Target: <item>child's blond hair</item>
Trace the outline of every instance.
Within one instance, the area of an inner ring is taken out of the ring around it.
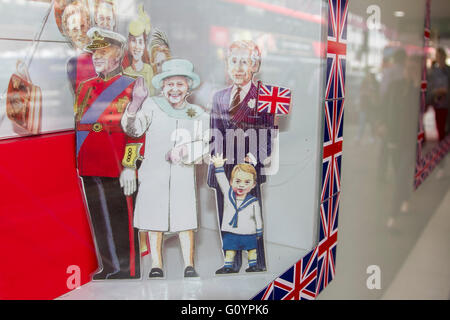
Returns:
[[[253,176],[254,181],[256,182],[257,178],[257,174],[255,168],[251,165],[246,163],[243,163],[235,165],[231,173],[231,179],[232,181],[235,175],[238,170],[252,174]]]

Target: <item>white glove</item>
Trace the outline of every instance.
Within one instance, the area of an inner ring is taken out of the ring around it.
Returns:
[[[133,194],[136,190],[137,188],[136,173],[136,169],[130,168],[124,168],[121,174],[119,179],[120,185],[123,189],[124,194],[125,196],[129,196]]]

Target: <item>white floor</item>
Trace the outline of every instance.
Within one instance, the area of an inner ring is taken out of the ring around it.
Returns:
[[[402,267],[386,291],[382,298],[383,299],[450,299],[450,251],[449,247],[450,241],[450,189],[436,212],[430,220]]]
[[[196,269],[200,276],[200,279],[184,279],[182,257],[177,236],[165,240],[164,259],[166,271],[166,278],[161,280],[151,280],[147,279],[150,268],[150,256],[144,257],[144,272],[142,280],[127,281],[123,280],[99,282],[91,282],[59,298],[68,300],[85,299],[228,299],[233,300],[240,299],[247,300],[255,295],[269,283],[285,271],[298,260],[308,252],[303,250],[270,243],[266,243],[266,255],[268,271],[264,273],[252,274],[246,274],[244,270],[247,266],[247,259],[245,255],[240,274],[228,276],[215,276],[215,271],[223,265],[223,259],[220,249],[220,241],[216,231],[205,229],[200,229],[197,234],[196,244],[198,243],[196,265]]]
[[[369,300],[384,299],[450,299],[450,154],[435,168],[419,188],[413,192],[414,159],[415,155],[414,140],[408,142],[399,158],[408,169],[408,175],[399,175],[393,164],[394,157],[381,148],[383,142],[379,139],[363,139],[359,141],[353,139],[356,135],[356,127],[347,125],[344,131],[348,138],[344,140],[344,160],[342,166],[342,188],[339,219],[339,228],[336,269],[336,277],[317,299],[365,299]],[[380,269],[381,289],[367,287],[367,281],[372,274],[366,270],[373,265]],[[408,205],[404,210],[400,190],[404,190]],[[393,217],[395,222],[391,224]]]

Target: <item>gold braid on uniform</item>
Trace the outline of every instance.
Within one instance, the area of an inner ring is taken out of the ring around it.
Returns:
[[[81,103],[77,108],[76,119],[77,121],[81,121],[83,114],[88,102],[89,98],[90,95],[93,89],[93,87],[89,87],[87,93],[85,94]]]
[[[75,97],[74,108],[73,106],[74,110],[74,114],[76,115],[78,110],[78,98],[80,94],[82,88],[84,84],[84,82],[81,82],[76,91]]]
[[[123,167],[136,169],[137,167],[136,162],[139,160],[143,160],[143,158],[140,154],[140,150],[144,144],[140,143],[130,143],[126,145],[124,155],[122,162]]]
[[[93,88],[91,87],[90,86],[87,92],[84,96],[82,101],[80,105],[78,105],[79,98],[82,90],[86,83],[87,82],[83,81],[79,85],[76,92],[75,98],[74,109],[75,119],[77,122],[82,120],[81,119],[88,102],[88,100]]]

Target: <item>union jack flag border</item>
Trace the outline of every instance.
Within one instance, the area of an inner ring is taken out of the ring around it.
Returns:
[[[423,116],[426,110],[427,77],[426,61],[423,58],[422,71],[422,83],[421,87],[420,108],[418,129],[416,157],[416,165],[414,181],[414,189],[417,189],[430,174],[433,170],[450,150],[450,135],[448,135],[436,146],[432,150],[425,154],[423,152],[423,143],[425,142],[425,138],[423,120]],[[423,56],[426,57],[430,39],[430,12],[431,0],[426,0],[426,11],[424,29],[423,52]]]
[[[336,257],[340,192],[341,162],[342,154],[345,86],[345,71],[346,61],[348,0],[328,0],[328,22],[326,83],[323,101],[324,127],[323,137],[321,191],[320,195],[318,245],[277,278],[270,283],[251,299],[254,300],[311,300],[316,298],[318,294],[324,290],[335,277]]]

